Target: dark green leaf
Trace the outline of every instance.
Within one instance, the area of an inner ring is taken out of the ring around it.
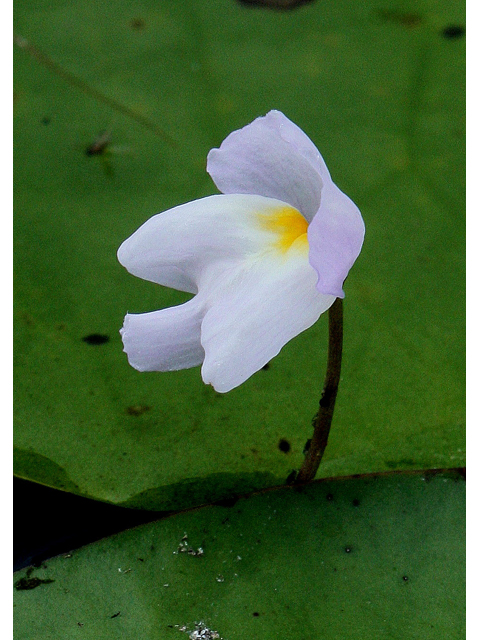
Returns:
[[[47,562],[44,566],[15,575],[15,640],[120,639],[189,638],[180,628],[194,629],[199,622],[226,640],[299,640],[318,638],[325,640],[462,640],[465,636],[464,607],[464,529],[465,485],[460,474],[408,474],[317,482],[302,489],[285,488],[242,499],[229,507],[208,507],[181,514],[131,530]],[[36,588],[20,589],[24,579],[39,580]]]

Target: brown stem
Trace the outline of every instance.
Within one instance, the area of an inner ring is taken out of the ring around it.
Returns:
[[[319,405],[319,409],[314,419],[314,432],[302,466],[295,479],[294,484],[304,483],[313,480],[317,471],[327,445],[340,378],[343,340],[343,310],[342,299],[337,298],[329,310],[329,340],[327,370],[324,386]]]

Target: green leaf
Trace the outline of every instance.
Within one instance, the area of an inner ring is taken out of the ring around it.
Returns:
[[[14,591],[16,640],[116,639],[188,638],[179,629],[186,626],[191,632],[200,622],[226,640],[257,638],[261,640],[302,640],[306,638],[372,640],[418,640],[460,640],[465,637],[464,608],[464,533],[465,482],[456,472],[445,474],[389,474],[382,476],[316,482],[301,489],[284,488],[241,499],[230,507],[215,506],[194,510],[133,529],[49,561],[44,566],[16,573]]]
[[[464,463],[463,220],[464,37],[444,37],[446,25],[464,25],[463,2],[321,0],[287,13],[248,7],[232,0],[77,2],[22,0],[16,4],[15,97],[15,265],[16,309],[15,416],[16,472],[19,476],[117,504],[156,509],[181,508],[284,482],[291,470],[299,467],[318,402],[326,356],[326,318],[283,348],[282,353],[241,387],[222,397],[202,384],[199,369],[166,374],[140,374],[128,366],[118,332],[125,313],[149,311],[180,303],[188,296],[131,277],[116,261],[117,246],[151,215],[174,205],[216,192],[205,171],[206,154],[231,131],[276,107],[301,126],[320,148],[336,182],[357,202],[365,217],[367,232],[364,249],[346,284],[344,367],[332,432],[319,475],[332,476],[395,469],[460,466]],[[92,144],[109,141],[103,154],[86,155]],[[287,453],[278,447],[282,438],[291,445]]]

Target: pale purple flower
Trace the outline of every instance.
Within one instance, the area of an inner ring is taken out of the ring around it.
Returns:
[[[241,384],[273,358],[289,340],[310,327],[333,303],[336,297],[344,297],[342,285],[362,246],[364,234],[364,224],[358,208],[333,182],[321,155],[306,134],[279,111],[271,111],[242,129],[231,133],[219,147],[208,154],[207,169],[221,193],[181,205],[152,217],[121,245],[117,258],[132,274],[150,281],[196,295],[185,304],[145,314],[127,314],[121,334],[130,365],[140,371],[170,371],[202,365],[202,379],[220,392],[226,392]]]

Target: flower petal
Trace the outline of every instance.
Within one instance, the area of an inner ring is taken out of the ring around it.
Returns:
[[[333,295],[341,298],[345,295],[342,288],[343,283],[360,252],[364,240],[365,228],[361,213],[355,204],[333,182],[327,181],[324,186],[320,208],[308,228],[309,254],[310,263],[318,274],[317,288],[321,293]]]
[[[200,341],[200,328],[203,316],[203,311],[195,298],[184,304],[149,313],[126,315],[121,333],[125,351],[131,366],[140,371],[170,371],[193,367],[202,364],[204,357],[204,351]]]
[[[255,195],[215,195],[181,205],[152,217],[121,245],[118,251],[118,260],[132,274],[159,284],[195,294],[203,272],[211,263],[243,260],[245,256],[254,255],[265,250],[275,233],[275,222],[279,217],[279,212],[291,211],[295,213],[283,217],[284,225],[277,224],[278,232],[290,239],[292,231],[284,226],[287,222],[293,219],[293,235],[300,226],[297,220],[303,220],[302,216],[280,201]],[[265,224],[269,219],[273,224]]]
[[[317,148],[301,129],[278,111],[270,111],[266,116],[258,118],[242,129],[232,133],[224,140],[219,149],[214,149],[208,154],[207,169],[219,189],[225,193],[253,193],[281,200],[297,208],[311,224],[308,231],[310,247],[310,261],[318,274],[317,288],[322,293],[344,298],[342,285],[362,246],[364,235],[364,223],[357,207],[332,181],[327,167]]]
[[[324,179],[331,179],[319,151],[304,132],[279,111],[270,111],[266,116],[258,118],[243,128],[230,134],[222,143],[219,149],[211,149],[207,159],[207,170],[221,192],[228,194],[236,193],[255,194],[278,199],[295,207],[310,221],[320,207],[321,193]]]
[[[218,287],[212,294],[214,300],[203,320],[201,332],[201,341],[205,351],[205,359],[202,369],[203,382],[212,384],[217,391],[226,392],[238,386],[275,356],[288,341],[314,324],[321,314],[332,305],[336,297],[323,295],[316,290],[315,285],[317,277],[314,270],[308,262],[307,253],[293,246],[289,255],[283,258],[275,253],[270,253],[248,266],[239,267],[236,273],[226,275],[223,283],[217,278],[211,277]],[[206,282],[201,293],[211,286]]]

